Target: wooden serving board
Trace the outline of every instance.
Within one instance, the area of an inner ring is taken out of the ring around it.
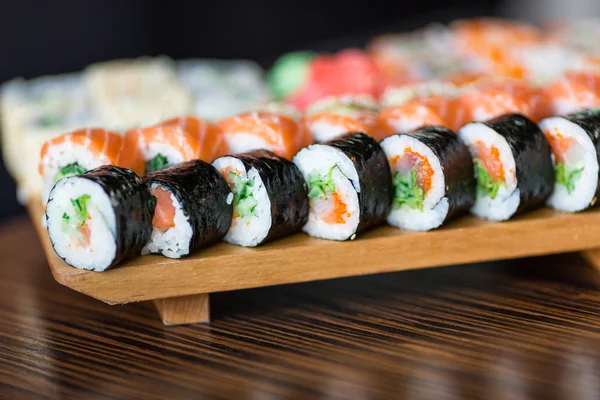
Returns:
[[[42,224],[43,210],[40,201],[33,201],[28,208],[41,240],[54,278],[60,283],[72,289],[107,303],[114,304],[153,300],[166,325],[209,321],[208,294],[217,292],[412,269],[586,250],[600,248],[600,209],[576,214],[561,213],[546,208],[522,215],[505,222],[490,222],[470,216],[463,217],[439,229],[427,232],[411,232],[385,226],[359,236],[353,241],[341,242],[316,239],[303,234],[297,234],[254,248],[247,248],[221,243],[200,251],[186,258],[176,260],[154,255],[137,257],[105,272],[84,271],[69,266],[54,252],[45,228]],[[589,252],[585,255],[592,261],[600,258],[600,253]]]

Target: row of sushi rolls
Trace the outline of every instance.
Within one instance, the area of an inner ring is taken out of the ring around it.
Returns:
[[[221,241],[252,248],[297,232],[325,240],[346,241],[384,224],[404,230],[429,231],[465,214],[493,221],[507,221],[515,215],[547,206],[568,214],[594,207],[600,192],[600,41],[600,21],[557,21],[536,25],[505,19],[475,18],[428,26],[416,31],[375,36],[364,49],[352,48],[332,53],[294,52],[281,56],[267,72],[250,60],[173,60],[161,57],[95,63],[79,73],[28,80],[16,79],[4,84],[1,95],[3,152],[6,164],[18,184],[18,196],[23,202],[42,201],[45,212],[44,222],[55,252],[73,267],[102,272],[129,258],[151,254],[180,259]]]

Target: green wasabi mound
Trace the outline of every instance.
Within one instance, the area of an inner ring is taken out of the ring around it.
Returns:
[[[277,99],[282,99],[299,89],[303,85],[307,78],[310,67],[310,62],[317,54],[309,51],[298,51],[296,52],[288,53],[280,57],[274,64],[267,76],[267,82],[270,89]]]

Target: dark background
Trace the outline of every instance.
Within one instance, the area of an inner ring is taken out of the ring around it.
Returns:
[[[210,1],[106,0],[69,0],[65,1],[2,1],[0,7],[0,46],[3,56],[0,62],[0,83],[18,76],[30,78],[45,74],[54,74],[77,71],[94,62],[111,59],[163,54],[175,58],[246,58],[255,60],[266,68],[282,53],[302,49],[311,49],[317,51],[333,51],[350,46],[363,46],[374,34],[415,29],[431,22],[446,23],[456,18],[498,15],[498,1],[363,0],[362,2],[323,0],[317,2],[297,0],[263,0],[245,1],[223,0]],[[16,201],[14,183],[0,164],[0,219],[25,211]]]

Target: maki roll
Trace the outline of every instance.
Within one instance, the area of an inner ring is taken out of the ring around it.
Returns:
[[[575,212],[584,210],[596,204],[597,199],[600,193],[599,176],[600,122],[600,109],[590,109],[566,115],[547,118],[540,122],[540,126],[549,142],[552,148],[555,174],[554,190],[547,203],[552,207],[562,211]]]
[[[128,168],[141,175],[183,162],[192,160],[197,158],[200,148],[197,138],[179,126],[168,125],[164,126],[155,126],[130,130],[125,133],[121,162],[122,166]]]
[[[413,132],[393,135],[383,140],[381,146],[385,152],[392,171],[394,194],[392,209],[387,218],[388,224],[404,229],[426,231],[439,227],[445,222],[469,211],[475,201],[475,192],[476,184],[474,176],[473,162],[468,148],[451,130],[441,127],[424,127]]]
[[[499,221],[507,220],[516,214],[543,206],[551,194],[554,186],[554,171],[551,156],[551,148],[539,127],[532,121],[520,114],[508,114],[483,122],[473,122],[466,125],[457,134],[468,146],[474,161],[477,184],[476,200],[471,212],[479,217]]]
[[[336,139],[320,144],[311,145],[303,149],[292,159],[299,168],[309,188],[310,211],[308,221],[303,230],[310,235],[319,238],[342,241],[355,238],[357,234],[379,225],[384,222],[390,210],[393,197],[392,180],[389,164],[383,150],[375,139],[363,133],[349,133]]]
[[[200,248],[216,242],[223,238],[229,229],[232,218],[232,205],[233,195],[227,183],[212,165],[200,160],[192,160],[148,174],[143,178],[152,195],[158,200],[152,221],[152,238],[144,248],[142,254],[158,253],[170,258],[179,258],[190,254]]]
[[[312,142],[310,134],[299,121],[285,114],[265,111],[253,111],[220,120],[218,124],[231,153],[238,154],[260,149],[268,150],[289,160],[295,155],[298,150]]]
[[[38,168],[40,174],[42,178],[43,188],[42,198],[45,205],[50,191],[60,179],[69,176],[80,174],[103,165],[120,165],[120,153],[122,145],[122,137],[117,133],[97,128],[80,130],[55,137],[45,142],[42,148]]]
[[[304,118],[304,123],[314,139],[315,142],[322,142],[330,140],[349,132],[363,132],[381,140],[382,134],[377,116],[379,108],[374,99],[369,96],[347,96],[331,97],[325,98],[316,102],[309,107]]]
[[[51,190],[45,213],[50,240],[56,253],[70,265],[77,268],[95,271],[104,271],[124,260],[140,254],[143,247],[150,240],[152,232],[152,218],[156,202],[140,178],[130,170],[114,166],[102,166],[86,173],[61,179]]]
[[[253,247],[274,239],[278,238],[300,231],[307,220],[309,210],[307,194],[307,186],[298,168],[290,161],[266,150],[256,150],[233,156],[225,156],[217,159],[212,163],[229,184],[233,192],[233,220],[224,240],[230,243],[242,246]]]

